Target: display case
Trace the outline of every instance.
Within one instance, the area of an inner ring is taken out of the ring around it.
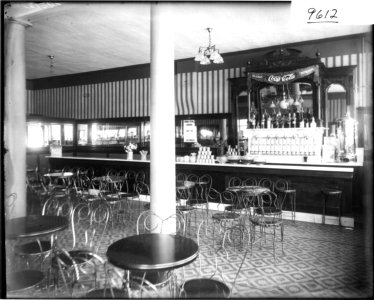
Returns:
[[[266,54],[260,60],[250,61],[247,70],[248,106],[248,124],[249,128],[300,127],[303,120],[305,126],[305,118],[308,113],[309,120],[306,122],[310,123],[312,118],[319,124],[322,120],[322,114],[321,109],[322,105],[321,86],[323,76],[325,72],[325,68],[319,57],[319,53],[316,53],[316,58],[310,58],[301,55],[301,51],[294,49],[279,48]]]
[[[150,126],[149,121],[134,121],[132,122],[99,122],[81,123],[77,124],[77,144],[80,146],[104,146],[123,145],[128,143],[141,144],[143,145],[149,142],[150,138]]]

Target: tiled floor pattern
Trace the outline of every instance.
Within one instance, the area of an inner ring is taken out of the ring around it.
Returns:
[[[373,296],[373,261],[372,234],[362,229],[348,229],[335,226],[299,222],[285,221],[284,256],[279,246],[277,250],[277,261],[274,265],[272,250],[267,248],[260,250],[255,244],[252,255],[247,255],[235,284],[232,294],[233,298],[314,298],[365,298]],[[135,221],[110,226],[98,253],[105,258],[105,253],[108,245],[117,240],[136,233]],[[179,281],[186,280],[199,277],[199,260],[195,260],[193,263],[175,271]],[[71,245],[71,233],[68,229],[59,235],[59,246],[69,249]],[[225,267],[225,274],[232,280],[239,264],[234,261]],[[211,264],[210,258],[202,256],[203,269],[208,272]],[[38,292],[29,296],[35,298],[45,297],[49,298],[55,295],[42,292]],[[101,286],[104,281],[104,275],[102,271],[99,275]],[[57,294],[56,297],[67,297],[67,294]],[[73,295],[77,296],[82,295],[81,291]],[[192,228],[191,233],[196,233],[196,229]]]

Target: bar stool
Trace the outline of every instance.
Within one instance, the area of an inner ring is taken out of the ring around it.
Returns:
[[[287,180],[281,178],[276,181],[274,185],[275,191],[279,194],[283,194],[283,197],[281,197],[281,207],[283,210],[283,205],[286,200],[289,200],[291,206],[292,218],[293,222],[295,222],[296,210],[296,189],[292,188],[291,187]]]
[[[341,226],[341,208],[342,202],[341,200],[342,192],[340,189],[332,188],[326,188],[321,190],[322,197],[323,203],[322,224],[325,224],[325,218],[326,210],[327,206],[326,205],[328,201],[335,202],[339,206],[329,206],[328,208],[332,209],[336,209],[338,210],[339,222],[339,226]]]
[[[37,287],[41,285],[45,277],[42,271],[36,270],[21,270],[23,271],[18,271],[7,274],[6,281],[6,285],[8,296],[12,298],[15,297],[24,297],[31,296]]]

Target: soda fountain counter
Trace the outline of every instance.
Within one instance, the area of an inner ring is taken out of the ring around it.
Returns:
[[[210,163],[180,161],[176,162],[176,172],[182,172],[188,174],[192,173],[197,175],[210,174],[213,179],[213,187],[219,190],[224,189],[230,177],[235,176],[244,179],[248,177],[254,177],[258,179],[266,177],[274,181],[278,178],[284,178],[290,181],[297,191],[296,210],[296,220],[321,223],[322,206],[321,189],[334,183],[339,185],[343,189],[342,204],[342,222],[343,226],[354,227],[355,210],[360,206],[363,162],[328,163],[313,161],[300,162],[296,161],[285,163],[281,156],[277,157],[273,156],[273,162],[244,164],[240,163],[226,163],[208,162]],[[55,169],[61,169],[66,166],[74,167],[93,167],[95,170],[95,174],[105,174],[106,169],[144,170],[149,181],[150,160],[139,160],[135,154],[133,160],[128,160],[124,158],[110,158],[71,156],[65,156],[59,157],[47,156],[49,163],[49,167]]]

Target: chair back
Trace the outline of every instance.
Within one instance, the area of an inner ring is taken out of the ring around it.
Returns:
[[[110,215],[110,207],[103,201],[96,201],[91,204],[84,203],[80,203],[75,207],[73,211],[71,220],[72,224],[73,238],[73,248],[81,248],[88,249],[94,253],[97,253],[102,243],[103,237],[105,236]]]
[[[137,234],[150,233],[161,233],[162,231],[162,227],[163,219],[151,210],[147,210],[145,211],[144,211],[138,216],[136,228]]]
[[[149,201],[150,194],[150,190],[149,185],[143,182],[137,182],[135,186],[135,190],[138,195],[140,201]]]
[[[123,177],[125,180],[127,172],[125,169],[122,169],[117,172],[116,176],[121,177]]]
[[[274,183],[271,179],[267,178],[261,178],[258,183],[261,187],[267,188],[271,191],[274,191]]]
[[[126,192],[131,193],[136,191],[135,189],[136,183],[135,178],[136,180],[136,172],[132,170],[128,170],[126,174]]]
[[[258,224],[263,226],[274,225],[282,221],[282,207],[284,198],[279,201],[276,193],[270,191],[263,193],[260,197],[260,206],[254,210],[254,218],[257,219]]]
[[[144,171],[142,170],[141,170],[137,172],[135,178],[135,183],[143,182],[144,184],[146,181],[146,175]]]
[[[287,180],[282,178],[278,179],[277,179],[274,185],[274,187],[275,191],[279,191],[282,192],[286,190],[288,190],[289,186],[289,184]]]
[[[218,203],[218,205],[222,203],[221,194],[219,191],[213,188],[210,188],[207,195],[208,202],[213,202]]]
[[[15,193],[13,193],[6,197],[5,202],[5,219],[7,220],[12,218],[16,200],[17,200],[17,194]]]
[[[115,176],[117,173],[117,171],[113,169],[108,169],[106,173],[107,176]]]
[[[237,194],[235,192],[228,190],[226,190],[221,193],[221,204],[226,205],[233,205],[237,204],[238,199],[237,198]]]
[[[211,188],[212,184],[212,178],[209,174],[205,174],[201,176],[200,176],[198,181],[198,185],[200,197],[200,199],[205,200],[207,200],[208,193]]]
[[[184,173],[178,172],[176,175],[176,180],[179,181],[186,181],[187,179],[187,175]]]
[[[282,203],[279,201],[276,193],[271,191],[267,191],[269,192],[264,192],[260,197],[260,207],[265,208],[272,208],[281,210],[282,208]]]
[[[171,226],[175,226],[175,234],[178,235],[185,236],[186,232],[185,220],[183,215],[180,213],[175,213],[177,214],[173,214],[162,221],[161,229],[161,233],[170,233],[170,230],[169,230]]]
[[[242,180],[238,177],[230,177],[227,184],[228,187],[237,186],[241,186],[242,184]]]
[[[42,215],[58,216],[62,216],[67,218],[70,220],[73,210],[73,206],[71,202],[64,198],[56,198],[52,195],[44,204],[42,210]]]
[[[245,186],[257,186],[258,183],[257,182],[256,178],[252,177],[249,177],[247,178],[242,181],[242,185]]]
[[[91,179],[94,178],[95,174],[95,172],[93,168],[92,167],[88,167],[86,171],[87,171],[86,175]]]

